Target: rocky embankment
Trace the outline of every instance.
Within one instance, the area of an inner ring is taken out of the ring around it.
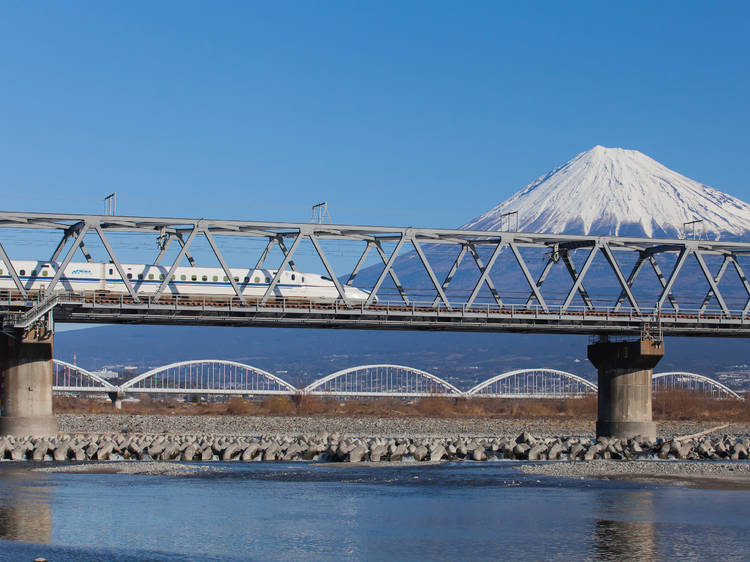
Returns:
[[[333,462],[391,462],[413,460],[417,462],[438,461],[506,459],[530,461],[553,460],[635,459],[740,460],[749,459],[750,438],[727,435],[652,440],[637,438],[626,440],[601,438],[595,441],[589,438],[536,437],[527,432],[511,437],[384,438],[345,437],[339,433],[318,432],[294,437],[266,436],[220,436],[209,434],[175,435],[131,434],[77,434],[61,435],[54,438],[27,438],[0,437],[0,459],[15,461],[101,461],[105,460],[220,461],[290,461],[313,460]]]

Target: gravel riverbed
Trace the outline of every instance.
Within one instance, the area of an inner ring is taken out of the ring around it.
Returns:
[[[64,433],[124,433],[241,435],[245,436],[266,435],[291,436],[312,433],[325,432],[367,438],[405,436],[416,438],[432,437],[437,438],[458,435],[470,437],[514,437],[524,431],[540,437],[560,437],[591,438],[595,437],[595,423],[591,421],[544,419],[518,420],[484,418],[358,417],[296,416],[199,416],[100,414],[58,414],[59,430]],[[676,436],[694,434],[719,425],[718,422],[669,422],[657,422],[657,430],[660,437],[670,439]],[[750,436],[750,424],[733,424],[722,431],[738,436]]]

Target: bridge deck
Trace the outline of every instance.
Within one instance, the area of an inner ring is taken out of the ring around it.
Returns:
[[[36,301],[23,299],[20,294],[9,291],[0,301],[0,306],[11,313],[9,322],[22,325],[24,316],[31,318],[41,308],[54,309],[56,322],[172,324],[238,326],[265,326],[372,329],[569,333],[574,334],[609,333],[640,335],[645,324],[661,330],[664,335],[750,337],[750,314],[740,311],[726,315],[721,313],[694,311],[667,312],[602,309],[592,310],[570,307],[565,310],[548,306],[547,312],[538,306],[505,306],[477,305],[447,308],[441,304],[423,303],[395,303],[361,304],[348,307],[342,302],[322,303],[299,299],[246,299],[245,305],[236,297],[162,295],[156,303],[150,296],[142,296],[137,302],[127,295],[111,293],[60,293],[49,299]]]

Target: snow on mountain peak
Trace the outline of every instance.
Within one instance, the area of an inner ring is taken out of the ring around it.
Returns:
[[[503,202],[466,224],[461,228],[487,230],[508,230],[508,221],[500,216],[509,212],[518,211],[518,230],[529,232],[665,237],[680,237],[686,222],[703,219],[702,227],[709,239],[742,238],[750,235],[750,205],[732,196],[683,176],[636,150],[609,148],[597,145],[541,177]]]

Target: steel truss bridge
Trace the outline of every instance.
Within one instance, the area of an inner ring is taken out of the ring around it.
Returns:
[[[591,382],[568,372],[551,369],[527,369],[510,371],[491,378],[465,391],[430,373],[416,368],[389,364],[356,366],[335,372],[316,381],[303,388],[297,388],[272,374],[252,366],[232,361],[214,360],[198,360],[173,363],[147,371],[118,386],[82,368],[60,360],[54,360],[53,379],[53,391],[60,393],[105,393],[114,397],[140,393],[256,396],[281,395],[307,395],[325,397],[389,397],[414,398],[438,396],[460,398],[574,398],[597,394],[597,386]],[[702,392],[717,398],[741,398],[737,393],[717,381],[698,374],[683,372],[653,374],[653,390],[686,390]]]
[[[663,335],[750,337],[750,285],[742,267],[750,256],[750,243],[697,240],[681,240],[438,229],[144,217],[1,212],[0,221],[0,257],[12,279],[13,287],[0,295],[4,331],[29,327],[54,314],[55,321],[97,323],[140,323],[474,331],[499,331],[642,335],[645,328]],[[43,291],[30,291],[31,282],[15,269],[3,243],[5,232],[28,232],[32,229],[58,232],[59,242],[49,256],[52,271]],[[233,277],[218,242],[229,239],[255,239],[264,247],[254,266],[261,269],[272,249],[279,248],[283,257],[261,298],[248,298]],[[191,248],[198,238],[205,241],[232,285],[233,296],[176,296],[168,291],[176,270],[185,260],[194,265]],[[276,289],[284,270],[295,270],[294,257],[302,245],[311,246],[340,297],[329,303],[280,298]],[[160,247],[156,256],[144,256],[138,263],[161,265],[171,244],[179,243],[179,250],[171,262],[164,263],[166,274],[156,290],[146,295],[138,281],[129,279],[109,239],[114,232],[157,238]],[[94,237],[125,286],[124,294],[71,291],[62,273],[78,251],[92,262],[86,243]],[[371,253],[382,266],[365,302],[352,303],[344,293],[344,284],[353,284]],[[359,258],[350,272],[335,272],[323,245],[335,242],[355,245]],[[701,294],[688,304],[681,302],[675,287],[684,278],[688,262],[699,271]],[[426,280],[427,289],[416,292],[400,282],[397,268],[406,261],[418,267]],[[456,293],[450,284],[466,261],[477,275],[471,289]],[[615,291],[606,294],[598,279],[587,275],[595,265],[609,272]],[[658,291],[639,290],[643,270],[650,270]],[[544,282],[558,273],[570,283],[561,293]],[[742,297],[727,298],[724,282],[731,277]],[[506,277],[519,280],[512,291],[500,286]]]

